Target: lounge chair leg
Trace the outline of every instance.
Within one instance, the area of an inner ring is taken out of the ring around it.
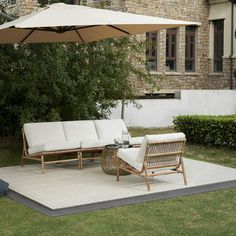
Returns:
[[[41,174],[42,174],[46,173],[44,171],[44,157],[45,156],[41,155]]]
[[[150,191],[151,191],[150,184],[149,180],[146,166],[144,167],[145,173],[145,181],[147,186],[147,190]]]
[[[181,164],[182,172],[185,186],[186,184],[187,186],[187,180],[185,171],[183,159],[181,157]]]

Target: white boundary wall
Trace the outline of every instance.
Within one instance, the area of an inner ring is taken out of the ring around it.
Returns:
[[[129,127],[165,127],[173,125],[173,117],[180,115],[191,115],[195,114],[200,115],[221,115],[236,114],[236,90],[181,90],[181,99],[141,99],[136,101],[143,107],[140,109],[135,108],[133,104],[125,105],[124,118],[125,123]],[[110,118],[113,119],[121,117],[121,103],[117,108],[113,109]]]

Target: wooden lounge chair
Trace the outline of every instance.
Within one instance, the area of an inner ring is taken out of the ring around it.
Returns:
[[[160,175],[179,173],[183,175],[184,182],[187,186],[187,181],[185,173],[183,159],[182,157],[184,150],[186,140],[184,133],[174,133],[172,134],[150,135],[146,135],[142,143],[140,148],[135,148],[119,149],[117,155],[118,159],[117,176],[117,181],[119,181],[119,171],[124,170],[136,175],[144,177],[147,186],[147,190],[150,191],[150,186],[149,177],[152,177]]]

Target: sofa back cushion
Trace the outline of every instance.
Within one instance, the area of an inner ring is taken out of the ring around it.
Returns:
[[[127,128],[123,120],[121,119],[114,119],[110,120],[95,120],[94,122],[97,132],[99,139],[109,139],[113,140],[116,138],[121,138],[122,136],[122,130],[128,131],[127,130]]]
[[[93,121],[85,120],[81,120],[79,121],[68,121],[62,122],[63,127],[65,135],[66,141],[79,142],[86,140],[97,140],[98,138],[95,126]]]
[[[23,127],[27,141],[28,144],[30,148],[35,146],[40,145],[51,142],[58,142],[65,141],[65,137],[63,129],[62,124],[61,122],[42,122],[40,123],[25,123]]]

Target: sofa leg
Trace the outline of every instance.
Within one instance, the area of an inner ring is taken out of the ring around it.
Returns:
[[[44,171],[45,164],[44,163],[44,157],[45,156],[41,155],[41,174],[42,174],[46,173]]]

